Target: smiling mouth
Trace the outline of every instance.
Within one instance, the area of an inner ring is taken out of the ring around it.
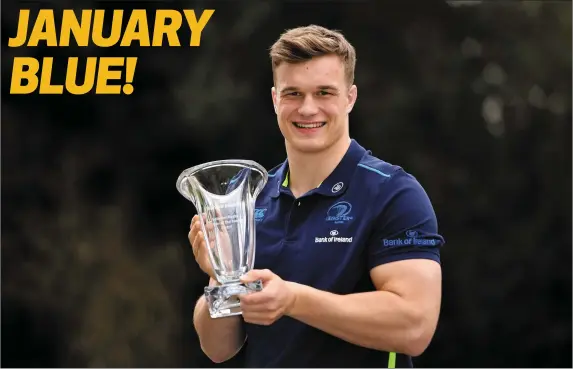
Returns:
[[[320,122],[306,123],[292,122],[297,128],[308,129],[318,128],[322,127],[327,123],[325,122]]]

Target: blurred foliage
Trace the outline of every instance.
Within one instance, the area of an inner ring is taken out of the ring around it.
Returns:
[[[211,366],[200,350],[192,325],[193,304],[208,281],[195,264],[185,236],[195,208],[175,191],[175,181],[181,170],[204,161],[235,157],[254,159],[269,169],[285,157],[270,98],[271,73],[267,50],[284,29],[313,23],[342,30],[359,52],[356,79],[360,96],[351,117],[351,135],[383,159],[402,166],[421,181],[433,201],[447,245],[443,250],[444,296],[441,321],[433,343],[424,355],[414,361],[417,366],[571,366],[571,4],[567,2],[503,1],[351,2],[173,1],[170,8],[216,8],[216,12],[203,33],[201,48],[145,49],[134,48],[8,49],[3,37],[2,79],[9,80],[14,55],[56,56],[56,81],[62,81],[66,56],[139,56],[133,96],[10,96],[4,82],[2,105],[2,366]],[[3,35],[15,34],[19,2],[4,2],[2,18]],[[73,7],[132,8],[134,3],[74,1]],[[62,1],[25,2],[25,8],[53,7],[62,10],[73,3]],[[160,3],[142,2],[136,6],[155,9]],[[241,365],[241,356],[225,365]],[[190,35],[180,32],[183,41]]]

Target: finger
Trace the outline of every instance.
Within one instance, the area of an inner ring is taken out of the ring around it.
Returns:
[[[195,224],[198,223],[199,219],[198,215],[194,215],[192,218],[190,225],[190,229],[192,229]]]
[[[200,230],[195,236],[195,237],[193,241],[193,251],[196,258],[198,258],[204,243],[203,234]]]
[[[243,312],[252,313],[262,313],[271,311],[268,304],[269,303],[266,299],[260,302],[247,302],[243,300],[245,299],[240,298],[240,303],[241,309]]]
[[[198,228],[196,229],[201,229],[201,223],[206,223],[209,221],[205,216],[205,214],[200,214],[202,215],[196,214],[192,219],[192,226],[194,226]]]
[[[188,239],[193,251],[194,256],[196,257],[196,247],[194,246],[195,238],[196,234],[193,234],[193,231],[190,231],[188,234]]]
[[[220,219],[223,218],[223,214],[219,208],[215,208],[215,214],[216,218]]]
[[[213,230],[213,224],[211,223],[206,223],[205,222],[204,227],[202,227],[201,222],[197,222],[197,231],[203,231],[203,228],[206,231],[210,238]]]
[[[272,295],[265,291],[261,291],[259,292],[252,292],[239,295],[240,303],[248,309],[256,307],[258,308],[255,310],[260,310],[259,307],[263,306],[268,303],[272,300]]]
[[[202,247],[202,243],[204,243],[204,235],[202,231],[198,231],[195,236],[194,240],[193,241],[193,248],[195,249],[199,249]]]
[[[208,224],[205,228],[206,228],[207,235],[210,243],[213,243],[215,240],[216,235],[214,230],[214,226],[212,224]]]
[[[247,312],[247,313],[243,312],[243,319],[248,323],[262,325],[268,325],[272,324],[275,320],[273,315],[271,313],[267,312],[253,312],[251,313]]]
[[[192,230],[191,229],[188,233],[188,239],[190,244],[193,245],[193,240],[195,235],[194,234]]]
[[[198,247],[196,247],[192,242],[192,251],[195,258],[196,260],[198,257]]]
[[[195,237],[198,231],[200,230],[200,226],[198,222],[196,222],[192,224],[190,230],[190,235],[192,241]]]
[[[241,277],[241,282],[246,283],[248,283],[253,282],[258,280],[262,280],[263,284],[264,284],[274,278],[275,274],[270,271],[271,270],[265,269],[260,270],[256,269],[253,269]]]
[[[212,224],[210,223],[209,223],[205,225],[205,230],[209,236],[209,238],[212,242],[214,240],[214,236],[213,231],[214,228]],[[193,224],[191,229],[192,229],[194,235],[198,232],[202,231],[201,223],[202,222],[198,221]]]
[[[218,227],[219,231],[223,233],[227,233],[227,227],[224,221],[222,221],[225,217],[227,214],[221,211],[221,209],[217,208],[215,209],[216,217],[220,220],[217,229]]]

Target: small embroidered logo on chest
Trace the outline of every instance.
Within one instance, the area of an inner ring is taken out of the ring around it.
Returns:
[[[255,215],[255,221],[258,222],[262,221],[264,219],[267,209],[265,208],[257,208],[256,207],[254,217]]]
[[[331,190],[333,193],[337,193],[338,192],[344,187],[344,183],[342,182],[338,182],[333,186]]]

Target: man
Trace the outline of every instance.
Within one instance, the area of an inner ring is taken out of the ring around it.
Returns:
[[[256,206],[258,210],[255,268],[244,277],[244,282],[262,279],[264,287],[262,291],[240,296],[243,315],[220,319],[211,319],[203,296],[198,300],[194,314],[194,322],[204,353],[215,362],[226,361],[240,351],[247,339],[246,366],[251,367],[379,367],[412,366],[411,357],[420,355],[429,345],[436,328],[441,304],[441,273],[439,248],[445,240],[438,234],[436,217],[428,197],[418,182],[402,169],[374,157],[349,136],[349,115],[357,98],[357,88],[353,83],[356,58],[354,49],[340,33],[317,26],[307,26],[286,31],[271,48],[274,83],[272,98],[280,130],[285,140],[287,158],[285,162],[269,171],[269,181],[257,199]],[[211,276],[210,285],[217,285],[195,216],[188,236],[201,269]]]

